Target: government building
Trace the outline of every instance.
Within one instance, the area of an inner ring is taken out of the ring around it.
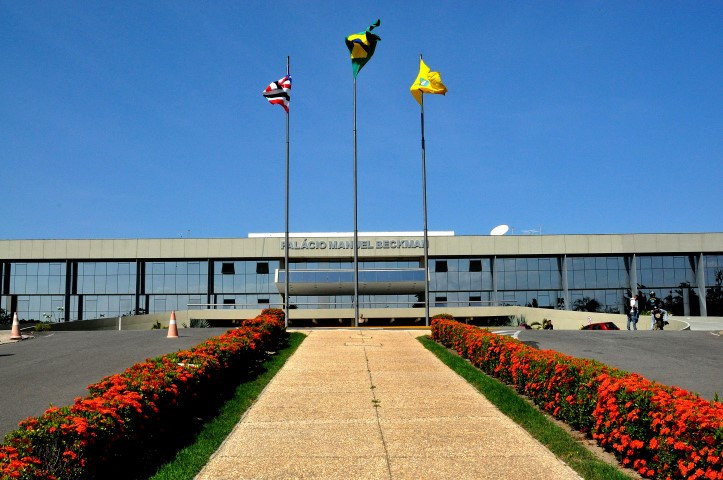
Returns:
[[[354,316],[354,245],[352,233],[294,233],[286,246],[283,234],[249,234],[248,238],[202,239],[114,239],[0,240],[0,304],[6,315],[17,312],[19,319],[62,322],[167,313],[173,310],[184,313],[186,319],[220,320],[252,317],[265,307],[283,308],[285,291],[285,249],[289,254],[290,325],[311,322],[315,325],[347,324]],[[563,311],[623,313],[631,294],[639,294],[641,307],[652,290],[674,316],[723,316],[723,233],[670,234],[534,235],[473,236],[457,235],[452,232],[428,232],[429,302],[432,314],[443,312],[470,319],[506,315],[505,307],[525,307]],[[359,309],[366,318],[397,324],[425,322],[425,285],[424,240],[422,232],[358,233]]]

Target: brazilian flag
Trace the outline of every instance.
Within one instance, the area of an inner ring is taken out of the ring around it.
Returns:
[[[370,32],[381,24],[379,18],[377,21],[371,25],[363,32],[349,35],[345,40],[352,62],[354,77],[356,77],[361,68],[370,60],[374,53],[377,43],[382,38]]]

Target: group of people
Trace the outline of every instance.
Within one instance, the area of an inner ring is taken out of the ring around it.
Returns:
[[[650,312],[650,330],[664,330],[664,326],[668,323],[667,318],[667,312],[662,307],[662,302],[656,296],[655,292],[651,290],[647,305]],[[630,300],[629,310],[627,316],[627,329],[631,331],[631,323],[634,330],[637,330],[637,323],[639,319],[638,296],[634,294]]]

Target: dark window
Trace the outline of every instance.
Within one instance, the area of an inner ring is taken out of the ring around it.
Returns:
[[[441,272],[439,273],[448,272],[448,270],[447,261],[441,261],[439,260],[435,262],[435,272]]]
[[[259,274],[268,274],[269,272],[269,267],[268,262],[258,262],[256,265],[256,273]]]
[[[235,272],[234,263],[230,262],[227,262],[222,264],[221,274],[235,274]]]
[[[481,260],[470,260],[469,265],[469,271],[472,272],[481,272],[482,270],[482,265]]]
[[[269,299],[258,299],[258,303],[261,304],[269,304]]]
[[[235,299],[224,299],[223,303],[225,304],[223,305],[235,305]]]
[[[469,299],[470,302],[480,302],[481,300],[481,296],[470,296]]]

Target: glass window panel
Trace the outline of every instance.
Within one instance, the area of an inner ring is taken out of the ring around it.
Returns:
[[[594,283],[589,285],[593,285],[597,287],[608,287],[608,270],[602,269],[594,272],[596,279]]]
[[[639,264],[638,267],[644,269],[648,269],[648,270],[652,268],[652,257],[648,256],[640,256],[636,257]]]
[[[535,289],[540,288],[540,278],[543,272],[529,271],[527,277],[527,286],[524,288],[528,288]]]
[[[500,263],[498,259],[498,264],[501,264],[503,270],[509,272],[511,272],[515,270],[515,259],[513,258],[504,258]]]
[[[518,270],[513,272],[515,280],[515,288],[520,289],[524,289],[528,288],[527,281],[527,272],[524,270]]]
[[[551,272],[540,272],[538,278],[539,282],[537,286],[534,288],[541,288],[545,289],[549,288],[553,288],[551,277]]]
[[[459,273],[457,272],[450,272],[448,275],[448,289],[451,290],[458,290],[459,288]]]

